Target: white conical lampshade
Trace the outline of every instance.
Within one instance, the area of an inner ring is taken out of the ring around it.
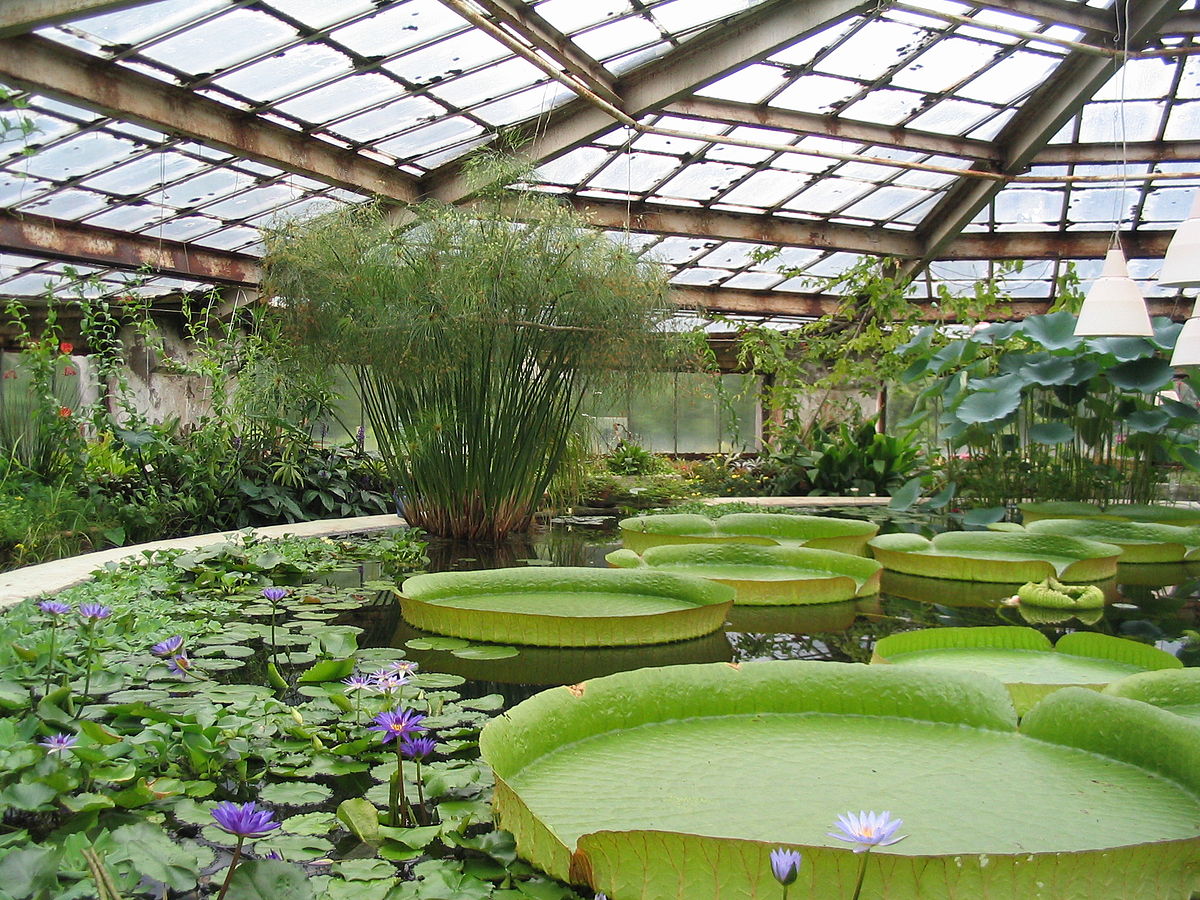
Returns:
[[[1101,274],[1085,297],[1074,332],[1078,336],[1152,336],[1153,331],[1146,305],[1137,286],[1128,275],[1126,260],[1121,249],[1114,247],[1107,252]]]
[[[1191,317],[1187,319],[1177,339],[1171,360],[1171,366],[1191,366],[1200,365],[1200,299],[1198,299],[1193,309]]]
[[[1159,277],[1159,283],[1164,286],[1173,287],[1193,287],[1200,286],[1200,191],[1197,191],[1189,216],[1179,227],[1169,244]]]

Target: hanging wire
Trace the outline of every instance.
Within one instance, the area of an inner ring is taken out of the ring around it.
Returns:
[[[1115,143],[1119,143],[1119,154],[1121,161],[1121,177],[1119,191],[1114,203],[1112,247],[1120,248],[1119,238],[1121,225],[1125,217],[1125,204],[1129,181],[1127,136],[1125,103],[1126,95],[1126,83],[1129,53],[1129,0],[1125,0],[1123,8],[1120,0],[1116,0],[1115,9],[1118,38],[1121,44],[1121,54],[1114,57],[1114,73],[1116,77],[1118,93],[1118,130]]]

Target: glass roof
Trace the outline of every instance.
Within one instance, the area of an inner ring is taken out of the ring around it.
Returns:
[[[1130,267],[1149,297],[1170,297],[1154,282],[1164,237],[1185,217],[1200,182],[1200,22],[1197,0],[1130,0],[1135,30],[1125,59],[1112,0],[1029,0],[1016,12],[996,0],[899,0],[805,3],[774,0],[150,0],[117,11],[31,27],[8,41],[25,42],[45,65],[12,71],[0,84],[24,107],[0,112],[0,202],[11,215],[71,225],[82,238],[94,227],[122,233],[149,246],[174,242],[252,259],[261,252],[261,227],[277,216],[299,216],[371,196],[373,184],[353,173],[334,179],[302,153],[284,152],[273,135],[292,135],[321,152],[348,153],[414,195],[455,200],[461,158],[513,129],[533,139],[538,188],[584,208],[612,235],[666,268],[674,284],[744,312],[750,301],[786,311],[786,298],[815,292],[870,251],[926,265],[912,288],[913,300],[932,301],[941,285],[958,292],[991,271],[991,259],[1024,258],[1022,271],[1008,280],[1014,297],[1050,302],[1068,261],[1090,279],[1114,226],[1136,238]],[[70,269],[97,276],[115,292],[131,289],[116,260],[79,256],[70,264],[27,244],[0,244],[0,295],[35,295]],[[163,90],[186,92],[199,124],[180,126],[150,103],[130,109],[104,88],[41,75],[53,63],[94,69],[99,62],[150,98]],[[174,269],[140,278],[136,289],[161,293],[208,289],[204,276]],[[956,221],[972,250],[936,238],[942,221]],[[1042,113],[1047,97],[1064,99],[1057,121]],[[1022,238],[1042,240],[1047,258],[1032,258]],[[1030,157],[1010,165],[1013,148],[1027,146]]]

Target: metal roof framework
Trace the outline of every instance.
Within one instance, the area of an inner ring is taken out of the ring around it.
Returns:
[[[1117,223],[1135,277],[1157,312],[1184,316],[1191,303],[1154,282],[1164,248],[1200,183],[1200,15],[1194,0],[805,0],[303,0],[12,0],[0,6],[0,84],[24,107],[0,112],[0,240],[0,295],[37,295],[70,269],[96,277],[101,290],[164,294],[256,284],[263,224],[375,196],[402,205],[425,199],[461,202],[469,197],[461,162],[471,151],[516,133],[540,165],[532,189],[558,194],[619,240],[668,268],[680,307],[722,310],[753,321],[805,319],[834,307],[823,285],[866,254],[883,254],[914,275],[912,301],[932,305],[941,287],[962,292],[1006,259],[1024,263],[1007,281],[1016,316],[1046,308],[1069,261],[1085,280],[1095,276]]]

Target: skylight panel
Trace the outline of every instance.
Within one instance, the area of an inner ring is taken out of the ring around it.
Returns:
[[[0,205],[9,206],[36,197],[45,192],[53,189],[53,185],[49,182],[34,178],[20,177],[16,174],[0,170]]]
[[[549,183],[574,186],[580,184],[581,180],[601,166],[612,155],[608,151],[592,146],[583,146],[576,149],[554,160],[542,164],[537,168],[536,177]]]
[[[383,68],[417,85],[431,85],[507,57],[510,53],[505,46],[484,32],[472,30],[465,32],[403,55],[385,64]]]
[[[744,67],[700,89],[696,93],[701,96],[755,103],[760,102],[788,82],[788,76],[780,67],[761,64],[753,64]]]
[[[59,180],[84,176],[135,152],[139,148],[134,143],[99,132],[90,132],[73,137],[53,147],[40,151],[23,162],[24,170],[31,174]]]
[[[664,55],[674,49],[672,44],[664,40],[660,41],[618,57],[604,61],[604,68],[614,76],[619,76],[634,69],[638,68]]]
[[[863,90],[862,86],[854,82],[829,76],[812,74],[799,77],[770,101],[771,105],[813,113],[825,114],[837,111]]]
[[[203,163],[175,151],[149,154],[110,170],[96,175],[86,180],[86,186],[118,194],[141,194],[169,181],[174,181],[202,168]]]
[[[1050,222],[1057,222],[1062,218],[1063,202],[1063,192],[1059,190],[1047,190],[1009,187],[997,194],[994,201],[994,217],[997,224],[1006,223],[1039,224]]]
[[[202,211],[207,214],[219,216],[224,219],[244,219],[290,202],[298,197],[300,193],[286,184],[274,184],[245,191],[229,198],[207,206]]]
[[[754,262],[753,255],[756,251],[762,251],[770,249],[769,245],[757,243],[731,242],[724,243],[698,260],[699,264],[709,267],[729,269],[734,268],[742,268],[750,265]]]
[[[749,174],[752,170],[746,167],[719,163],[693,163],[688,165],[658,190],[661,195],[671,197],[700,200],[706,200],[715,197],[735,182]]]
[[[402,89],[391,79],[375,73],[361,73],[338,80],[331,84],[279,104],[276,109],[305,121],[320,124],[397,96]]]
[[[648,251],[646,256],[655,261],[677,265],[691,262],[719,245],[717,241],[690,237],[669,236]]]
[[[947,37],[934,43],[891,78],[891,85],[926,92],[944,93],[976,73],[996,53],[996,48],[958,37]]]
[[[1200,139],[1200,102],[1191,101],[1187,102],[1176,102],[1171,106],[1164,136],[1168,140],[1193,140]]]
[[[840,110],[840,114],[848,119],[887,125],[898,124],[906,119],[921,106],[925,99],[924,95],[912,92],[893,89],[882,88],[871,91],[855,102]]]
[[[793,172],[768,169],[753,174],[746,181],[729,191],[721,200],[726,203],[742,205],[759,208],[770,208],[780,204],[797,192],[809,181]]]
[[[371,11],[378,7],[369,0],[339,0],[335,3],[325,0],[270,0],[270,7],[314,29],[324,28]]]
[[[180,241],[189,241],[201,235],[212,232],[223,226],[222,222],[210,217],[198,215],[187,215],[164,222],[153,232],[165,239]]]
[[[959,96],[998,105],[1005,105],[1011,103],[1043,83],[1062,61],[1053,57],[1018,50],[1006,58],[1001,60],[956,91]]]
[[[37,200],[17,207],[22,211],[54,218],[74,221],[107,206],[106,199],[102,196],[92,192],[65,187]]]
[[[683,269],[670,279],[672,283],[699,286],[710,286],[715,285],[730,274],[728,271],[697,267]]]
[[[1165,101],[1134,101],[1121,104],[1111,102],[1086,104],[1080,114],[1079,141],[1084,142],[1116,143],[1123,139],[1127,141],[1149,141],[1157,139],[1166,105]]]
[[[536,11],[558,30],[568,34],[612,18],[628,14],[633,10],[628,0],[589,0],[585,3],[578,0],[547,0],[536,5]]]
[[[456,116],[446,118],[427,126],[413,130],[377,145],[377,149],[402,159],[407,159],[429,153],[444,146],[468,140],[483,133],[483,129],[472,121]]]
[[[1162,99],[1170,94],[1177,64],[1175,60],[1152,58],[1148,59],[1131,59],[1099,89],[1091,100],[1100,101],[1151,99]]]
[[[249,179],[230,170],[222,168],[213,168],[204,173],[197,175],[177,184],[166,187],[156,198],[172,206],[189,209],[226,195],[247,184]]]
[[[777,274],[758,272],[740,272],[725,282],[726,287],[749,290],[764,290],[771,289],[783,279]]]
[[[355,141],[363,142],[375,140],[391,135],[425,121],[445,115],[445,109],[424,96],[409,96],[329,126],[329,130]]]
[[[882,20],[875,20],[868,23],[849,36],[827,55],[816,63],[814,67],[819,72],[850,77],[867,81],[876,81],[897,66],[923,42],[929,38],[929,32],[903,24]]]
[[[248,252],[247,248],[257,243],[259,239],[259,230],[243,226],[234,226],[194,240],[193,243],[203,246],[225,250],[236,250],[242,252]]]
[[[985,105],[963,100],[948,98],[939,101],[907,123],[914,129],[944,134],[961,135],[970,130],[993,114],[996,109]]]
[[[436,0],[412,0],[404,3],[387,7],[375,15],[331,32],[332,40],[364,56],[392,55],[467,28],[467,23],[450,9]],[[341,7],[341,0],[333,4],[326,0],[326,5],[336,9]]]
[[[87,224],[124,231],[138,231],[146,228],[174,215],[175,211],[157,204],[142,201],[138,203],[118,206],[90,218]]]
[[[496,128],[527,120],[534,114],[539,114],[557,108],[575,97],[574,92],[551,80],[546,80],[541,83],[507,97],[473,108],[471,114]]]
[[[305,43],[294,47],[215,80],[213,85],[238,93],[258,103],[270,102],[341,75],[351,75],[354,71],[349,57],[322,44]]]
[[[464,75],[432,86],[429,92],[444,101],[463,109],[497,98],[510,92],[525,88],[546,78],[541,70],[520,57],[512,57],[468,75]]]
[[[1164,187],[1152,189],[1148,192],[1141,213],[1142,222],[1162,222],[1177,223],[1187,218],[1195,191],[1194,187],[1181,188]]]
[[[655,154],[641,153],[620,154],[589,181],[588,187],[636,193],[645,193],[671,174],[679,166],[679,161],[673,157]]]
[[[188,28],[175,35],[145,48],[140,52],[147,58],[193,74],[212,73],[270,50],[299,37],[294,28],[267,14],[248,9],[235,9],[208,21]]]
[[[574,36],[574,43],[583,51],[598,60],[604,61],[624,54],[641,47],[660,42],[663,37],[658,28],[641,16],[628,16]]]
[[[831,24],[819,31],[773,54],[769,60],[788,66],[800,67],[809,65],[821,52],[831,47],[853,27],[863,20],[856,16],[847,18]]]
[[[886,186],[872,192],[863,199],[855,203],[844,211],[846,215],[878,220],[890,220],[912,205],[923,201],[930,196],[927,192],[909,188]]]
[[[226,0],[167,0],[154,4],[152,16],[144,6],[84,18],[72,24],[79,29],[100,39],[98,43],[117,44],[136,44],[195,21],[227,5]]]
[[[828,176],[810,186],[786,204],[786,208],[817,214],[832,213],[873,189],[871,184]]]

